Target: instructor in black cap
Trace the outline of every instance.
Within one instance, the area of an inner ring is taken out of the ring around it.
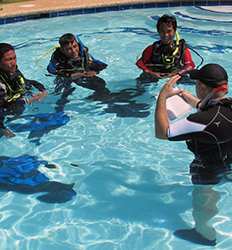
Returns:
[[[217,64],[207,64],[199,70],[194,70],[189,72],[191,78],[196,80],[196,97],[183,90],[174,90],[173,87],[180,76],[173,76],[164,86],[160,92],[157,102],[155,114],[155,132],[157,138],[175,141],[185,140],[189,149],[193,152],[198,162],[205,166],[211,165],[207,173],[210,174],[214,171],[218,171],[218,167],[220,164],[220,168],[227,168],[228,164],[232,162],[232,100],[225,96],[228,90],[228,77],[224,68]],[[166,98],[176,94],[177,94],[183,97],[183,99],[197,109],[197,112],[190,115],[186,118],[177,121],[171,124],[169,122],[166,105]],[[210,182],[214,182],[217,180],[210,180]]]
[[[193,153],[195,158],[190,166],[190,171],[193,184],[217,184],[222,178],[226,178],[231,169],[232,157],[232,99],[226,97],[228,90],[228,76],[225,69],[221,66],[217,64],[207,64],[199,70],[194,70],[189,72],[190,78],[196,80],[196,97],[186,91],[173,89],[173,87],[181,76],[174,76],[164,85],[159,94],[156,106],[155,115],[155,133],[157,138],[163,139],[167,139],[171,141],[185,141],[189,150]],[[207,222],[216,213],[210,214],[216,205],[217,198],[214,199],[214,206],[208,207],[200,197],[201,201],[199,210],[202,213],[199,221],[199,213],[196,213],[197,205],[193,206],[193,216],[195,220],[195,229],[178,232],[177,235],[183,238],[187,238],[191,241],[208,245],[215,245],[216,242],[214,230],[209,229]],[[198,110],[187,117],[170,124],[168,117],[166,102],[167,98],[177,94],[193,107]],[[204,189],[209,193],[209,189]],[[193,191],[198,195],[200,193]],[[205,198],[209,196],[205,195]],[[209,197],[213,197],[211,194]]]

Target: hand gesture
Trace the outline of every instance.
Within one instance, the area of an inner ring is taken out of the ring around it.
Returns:
[[[167,98],[180,93],[183,91],[179,89],[174,90],[176,89],[173,88],[176,83],[181,77],[182,76],[176,75],[172,77],[167,81],[167,82],[162,88],[160,92],[160,95],[165,96]]]

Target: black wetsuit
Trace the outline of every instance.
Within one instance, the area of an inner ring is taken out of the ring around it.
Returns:
[[[185,140],[189,150],[193,152],[195,156],[195,159],[191,165],[192,180],[196,183],[218,183],[220,175],[231,169],[232,157],[232,99],[227,98],[216,102],[212,100],[201,110],[199,112],[192,114],[185,119],[176,122],[169,127],[169,140]]]
[[[61,50],[62,49],[58,48],[52,53],[51,59],[47,67],[48,72],[55,75],[65,76],[69,76],[72,72],[73,73],[80,71],[94,71],[98,73],[107,67],[107,64],[97,60],[89,60],[90,56],[88,53],[88,49],[85,47],[80,54],[80,57],[76,59],[71,59],[66,56]]]
[[[24,110],[25,98],[23,97],[27,94],[28,95],[32,94],[32,88],[34,87],[40,91],[45,91],[45,87],[40,83],[36,81],[26,79],[20,71],[18,70],[12,75],[9,74],[1,70],[0,71],[0,129],[5,128],[4,123],[4,119],[6,115],[20,115]],[[17,94],[14,98],[10,98],[13,96]]]
[[[75,59],[71,59],[66,56],[59,47],[53,53],[50,61],[47,67],[48,72],[52,74],[57,76],[54,82],[55,84],[55,93],[61,93],[61,99],[57,101],[58,106],[55,108],[58,112],[64,109],[64,105],[67,101],[67,97],[73,92],[75,88],[71,87],[71,84],[74,83],[80,86],[94,91],[94,95],[99,97],[104,96],[109,94],[109,91],[106,86],[106,82],[101,78],[97,76],[91,77],[76,77],[75,79],[71,76],[73,72],[74,73],[87,71],[95,71],[97,74],[108,66],[104,63],[98,60],[93,59],[88,52],[88,48],[80,45],[80,54],[79,58]]]

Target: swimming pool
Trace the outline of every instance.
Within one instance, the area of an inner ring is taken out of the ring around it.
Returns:
[[[1,138],[1,166],[13,166],[31,167],[33,173],[42,182],[48,178],[50,182],[45,188],[22,188],[1,184],[0,248],[4,249],[55,250],[92,249],[110,250],[117,249],[137,250],[166,249],[210,249],[178,238],[173,235],[174,230],[193,227],[192,208],[192,193],[193,189],[188,172],[188,167],[193,157],[182,142],[171,143],[154,139],[153,117],[155,97],[158,93],[163,83],[149,85],[142,89],[136,87],[136,78],[140,72],[135,66],[135,62],[141,51],[158,37],[153,28],[158,16],[166,13],[176,14],[179,25],[180,35],[205,58],[204,63],[219,62],[227,69],[231,78],[232,72],[230,65],[231,43],[231,30],[232,14],[216,13],[193,7],[131,10],[45,19],[1,26],[0,36],[2,42],[9,42],[16,46],[19,68],[29,78],[39,80],[45,84],[50,94],[43,102],[29,106],[22,117],[16,120],[9,119],[7,125],[17,132],[17,137],[10,139]],[[108,68],[100,74],[115,97],[114,102],[94,97],[90,90],[73,85],[76,89],[66,98],[54,94],[54,78],[46,75],[46,67],[53,46],[57,44],[58,37],[67,31],[78,34],[93,55],[109,64]],[[212,220],[213,227],[217,230],[219,244],[213,249],[228,249],[231,244],[231,212],[230,207],[231,185],[226,183],[215,187],[212,196],[219,200],[217,204],[218,210]],[[47,168],[42,165],[46,162],[56,164],[58,168]],[[200,61],[199,57],[193,53],[197,65]],[[188,84],[187,89],[193,90],[194,86]],[[39,180],[26,175],[35,182]]]

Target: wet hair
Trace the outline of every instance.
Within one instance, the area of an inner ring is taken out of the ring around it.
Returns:
[[[70,43],[71,42],[72,42],[77,39],[76,38],[72,33],[67,33],[63,35],[59,38],[59,43],[61,47],[62,47]]]
[[[177,22],[175,17],[171,15],[166,15],[166,14],[162,16],[158,19],[156,27],[158,32],[159,32],[159,29],[161,25],[162,24],[164,23],[170,25],[170,24],[172,25],[174,30],[178,29],[177,28]]]
[[[7,51],[13,50],[14,52],[14,47],[11,45],[7,43],[0,43],[0,60],[1,62],[2,58],[6,52],[9,52]]]

